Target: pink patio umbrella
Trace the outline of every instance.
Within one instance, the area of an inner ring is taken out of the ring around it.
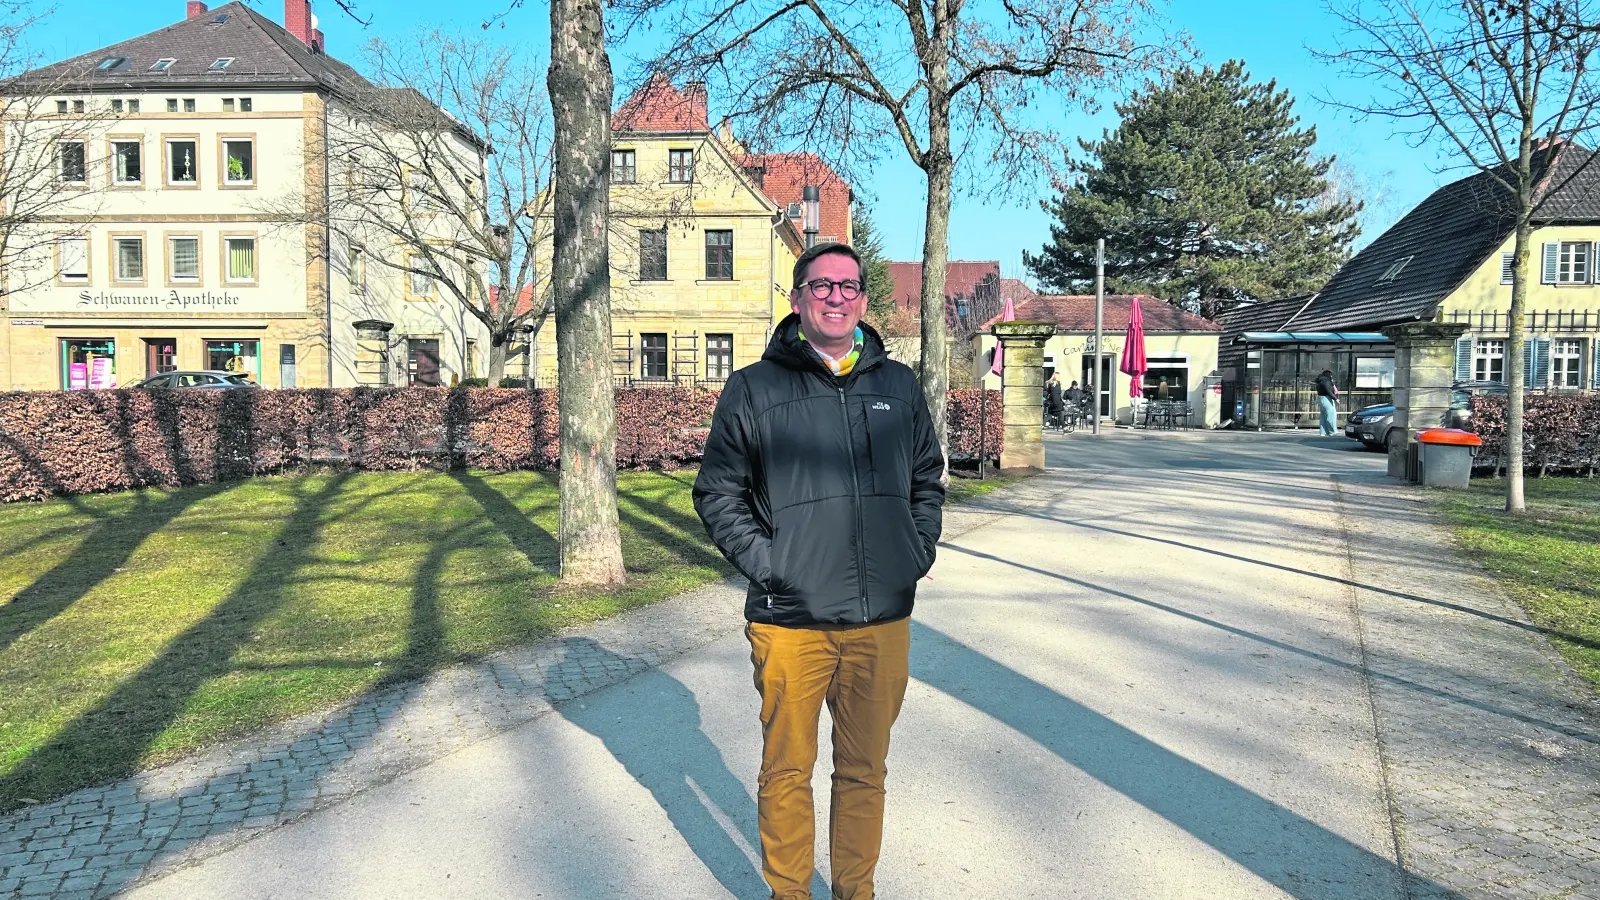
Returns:
[[[993,353],[993,361],[990,374],[1001,376],[1003,371],[1003,347],[997,340]],[[1012,299],[1008,297],[1005,301],[1003,311],[995,321],[1002,322],[1010,322],[1015,320],[1016,316]]]
[[[1130,376],[1130,398],[1142,398],[1142,377],[1148,369],[1144,338],[1142,312],[1139,299],[1132,298],[1123,356],[1120,366],[1120,371]]]

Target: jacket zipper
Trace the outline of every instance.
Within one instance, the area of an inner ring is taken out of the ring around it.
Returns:
[[[863,547],[864,525],[858,474],[853,453],[854,444],[845,391],[841,385],[838,389],[841,405],[841,412],[846,426],[847,444],[847,460],[852,478],[853,495],[857,529],[855,540],[858,567],[857,575],[863,623],[870,622],[868,593],[866,589],[864,551]]]

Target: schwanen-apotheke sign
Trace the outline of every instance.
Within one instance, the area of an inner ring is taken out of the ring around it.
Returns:
[[[292,293],[262,291],[258,289],[232,290],[70,290],[54,289],[15,295],[10,306],[13,312],[108,313],[124,315],[156,314],[305,313],[305,298]]]

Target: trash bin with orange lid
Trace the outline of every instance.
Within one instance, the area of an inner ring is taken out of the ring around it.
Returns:
[[[1417,436],[1421,451],[1420,466],[1420,480],[1425,486],[1448,488],[1465,488],[1469,486],[1473,460],[1483,441],[1476,433],[1459,429],[1433,428],[1420,431]]]

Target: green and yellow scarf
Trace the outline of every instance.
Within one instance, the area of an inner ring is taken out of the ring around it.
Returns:
[[[854,333],[854,342],[851,350],[839,359],[835,359],[812,344],[812,348],[824,362],[836,377],[844,377],[850,373],[859,359],[861,353],[864,348],[864,335],[862,329],[858,326]],[[804,335],[803,330],[799,330],[798,335],[801,340],[810,343]]]

